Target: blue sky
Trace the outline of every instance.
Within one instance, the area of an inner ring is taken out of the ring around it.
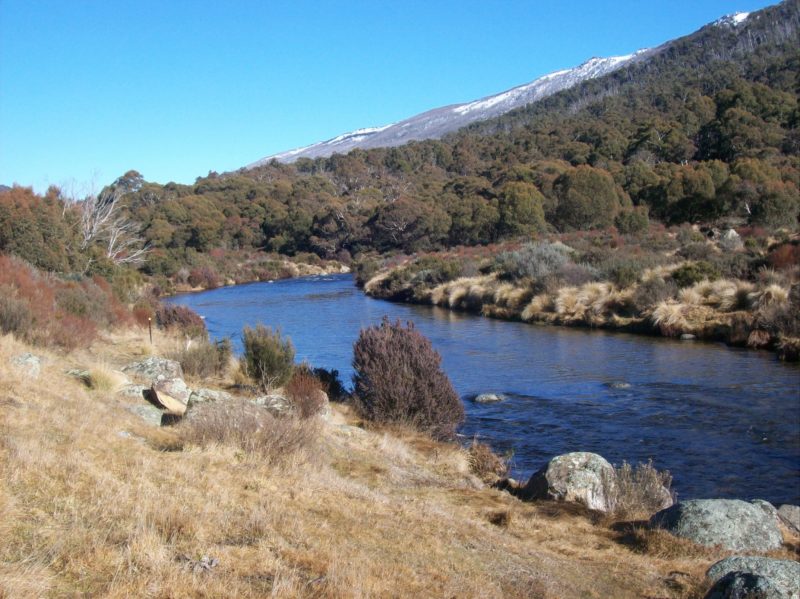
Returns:
[[[387,124],[437,106],[471,100],[505,90],[552,71],[574,66],[593,56],[626,54],[691,32],[726,13],[756,10],[771,3],[763,0],[423,0],[278,1],[262,0],[136,0],[0,0],[0,183],[30,185],[40,192],[53,183],[76,195],[101,187],[132,168],[151,181],[189,183],[211,171],[231,171],[265,156],[329,138],[355,128]]]

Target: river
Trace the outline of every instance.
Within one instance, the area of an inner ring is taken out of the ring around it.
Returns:
[[[369,298],[355,287],[349,274],[240,285],[170,298],[171,302],[189,306],[204,317],[212,338],[231,337],[239,351],[241,327],[258,323],[280,328],[295,344],[298,361],[338,370],[345,384],[350,385],[352,346],[361,328],[380,322],[384,314],[392,320],[412,321],[442,355],[443,367],[464,400],[468,419],[459,432],[467,439],[477,436],[500,452],[513,452],[512,473],[523,481],[551,457],[569,451],[598,452],[614,464],[646,462],[650,458],[658,469],[669,469],[678,498],[762,498],[775,503],[800,503],[800,366],[779,362],[772,353],[729,348],[721,344],[680,341],[593,330],[533,325],[489,319],[434,307],[397,304]],[[508,398],[499,404],[478,404],[465,399],[483,392],[503,393]]]

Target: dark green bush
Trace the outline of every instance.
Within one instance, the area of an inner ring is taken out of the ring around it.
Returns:
[[[281,386],[288,381],[292,374],[294,362],[295,351],[290,339],[283,339],[279,330],[275,331],[258,323],[255,328],[245,327],[242,334],[244,350],[244,357],[247,374],[265,391]]]
[[[347,392],[339,376],[338,370],[334,369],[329,370],[324,368],[319,367],[313,369],[313,373],[320,381],[324,390],[325,390],[331,401],[342,401],[348,396]]]
[[[432,347],[429,340],[414,329],[413,322],[403,327],[399,321],[393,325],[385,317],[381,325],[362,329],[354,347],[353,365],[355,372],[353,379],[355,405],[364,417],[375,422],[399,422],[423,431],[438,439],[453,438],[457,426],[464,420],[464,408],[449,379],[440,367],[441,357]]]
[[[677,268],[672,274],[672,279],[679,288],[683,288],[691,286],[705,279],[712,281],[720,278],[720,272],[715,266],[705,261],[699,261],[685,264]]]

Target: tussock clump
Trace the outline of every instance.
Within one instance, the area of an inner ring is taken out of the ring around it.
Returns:
[[[772,283],[761,289],[751,292],[748,296],[748,300],[751,306],[756,309],[762,310],[773,304],[782,304],[788,302],[789,296],[789,291],[778,284]]]
[[[522,312],[521,316],[524,321],[531,321],[536,319],[545,313],[554,310],[554,305],[553,298],[548,294],[539,294],[532,299]]]
[[[672,477],[668,471],[660,472],[654,468],[651,461],[645,464],[640,463],[636,468],[624,461],[621,467],[615,468],[616,476],[616,485],[607,486],[613,490],[610,500],[614,515],[619,518],[632,519],[645,519],[672,503],[670,488]]]
[[[507,460],[496,454],[488,444],[482,443],[473,438],[472,444],[466,449],[469,455],[469,461],[470,471],[487,484],[491,484],[508,475],[509,467]]]
[[[659,303],[652,312],[651,319],[653,325],[660,329],[662,335],[669,337],[675,336],[688,328],[688,323],[685,316],[686,305],[672,301],[667,301]]]
[[[703,280],[691,287],[683,288],[677,296],[681,303],[693,305],[705,305],[724,312],[745,309],[750,302],[749,297],[753,289],[753,285],[743,281],[736,281],[722,279],[714,281]]]
[[[355,405],[365,418],[380,423],[403,423],[442,439],[451,438],[464,417],[464,408],[449,379],[440,367],[441,357],[432,347],[429,340],[415,330],[411,322],[404,328],[399,321],[393,325],[385,318],[381,325],[362,329],[354,347],[354,393]]]
[[[224,402],[208,402],[195,407],[177,428],[180,436],[185,442],[204,447],[215,445],[229,446],[257,456],[272,464],[286,462],[303,451],[310,452],[318,434],[317,426],[310,420],[303,420],[291,417],[277,418],[264,409],[244,399],[235,399]]]

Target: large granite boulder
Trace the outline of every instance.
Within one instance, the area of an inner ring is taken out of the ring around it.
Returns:
[[[223,391],[204,388],[200,388],[192,391],[189,400],[190,403],[195,404],[210,402],[214,402],[229,401],[233,399],[233,397],[230,393]]]
[[[711,546],[719,545],[731,551],[756,551],[763,552],[778,548],[782,545],[782,537],[775,518],[760,505],[739,500],[723,499],[705,499],[680,502],[653,515],[648,523],[651,528],[662,528],[675,535],[702,545]]]
[[[717,562],[708,569],[707,576],[714,584],[706,599],[750,597],[740,592],[749,589],[752,594],[759,592],[767,599],[800,599],[800,563],[793,561],[754,556],[732,556]]]
[[[125,373],[147,381],[151,383],[163,380],[178,378],[182,379],[184,375],[180,363],[176,361],[154,356],[152,356],[142,361],[136,362],[127,365],[121,370]]]
[[[555,457],[531,477],[528,483],[521,492],[522,497],[528,499],[544,499],[580,503],[593,510],[608,512],[613,509],[613,500],[616,490],[616,474],[612,465],[600,455],[587,452],[574,452]]]

